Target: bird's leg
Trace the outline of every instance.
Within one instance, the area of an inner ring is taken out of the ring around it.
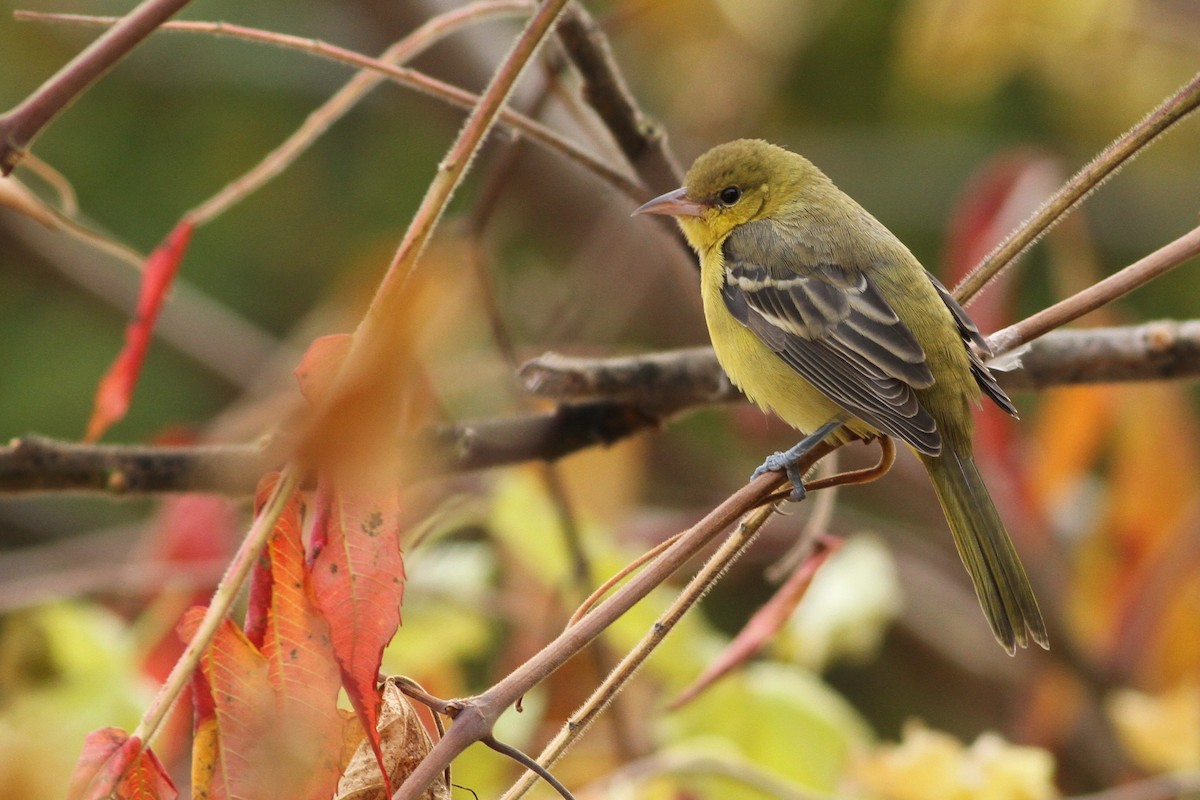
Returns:
[[[798,463],[802,458],[828,436],[843,424],[839,419],[825,424],[798,442],[795,446],[784,452],[777,452],[767,457],[763,464],[756,469],[752,476],[751,480],[766,472],[784,470],[793,485],[790,499],[794,502],[798,502],[804,498],[806,493]]]

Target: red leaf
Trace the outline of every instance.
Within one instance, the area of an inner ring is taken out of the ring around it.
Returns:
[[[300,496],[297,492],[289,499],[271,535],[259,576],[258,602],[264,603],[249,616],[260,624],[261,647],[257,646],[231,622],[226,620],[202,658],[193,688],[196,696],[196,744],[193,751],[193,787],[198,796],[212,799],[284,796],[304,800],[325,800],[333,794],[339,777],[343,722],[336,705],[340,682],[327,624],[311,600],[302,541]],[[273,492],[275,479],[272,475],[260,485],[259,503]],[[201,611],[191,611],[183,628],[185,634],[194,631]]]
[[[814,550],[770,599],[755,614],[734,639],[703,673],[672,702],[670,708],[676,709],[691,701],[709,686],[726,674],[747,661],[778,633],[802,599],[818,569],[841,544],[840,540],[829,537],[823,537],[817,540]]]
[[[88,735],[70,782],[67,796],[69,800],[97,800],[112,797],[122,800],[173,800],[179,795],[158,759],[137,739],[116,728],[104,728]]]
[[[85,793],[98,777],[100,772],[107,769],[109,763],[119,752],[122,746],[129,738],[126,732],[113,726],[88,733],[83,748],[70,781],[67,796],[68,800],[78,800],[85,797]]]
[[[194,226],[190,219],[185,218],[178,223],[165,240],[147,259],[134,317],[126,328],[124,346],[100,382],[94,401],[94,409],[88,424],[85,441],[94,442],[113,424],[125,416],[148,348],[156,319],[187,248]]]
[[[284,731],[303,731],[303,738],[289,742],[289,755],[308,767],[294,778],[289,796],[300,799],[326,800],[335,791],[339,777],[343,722],[337,710],[337,701],[341,680],[331,641],[329,625],[318,611],[312,598],[301,535],[300,501],[298,492],[290,499],[268,545],[272,585],[269,619],[261,649],[268,662],[268,677],[277,697],[278,725]]]
[[[125,775],[117,790],[116,796],[122,800],[176,800],[178,793],[162,764],[152,751],[147,748],[140,755]]]
[[[334,650],[347,693],[371,741],[382,770],[383,762],[377,725],[380,696],[376,685],[382,652],[398,628],[405,576],[399,538],[398,493],[394,488],[377,492],[335,489],[327,482],[318,484],[314,541],[322,543],[311,567],[312,586],[316,603],[332,630]]]

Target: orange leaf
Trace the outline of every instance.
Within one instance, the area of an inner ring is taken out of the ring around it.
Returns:
[[[113,424],[125,416],[148,348],[156,319],[187,248],[194,226],[190,219],[185,218],[178,223],[165,240],[147,259],[134,317],[125,330],[125,345],[100,382],[95,398],[93,412],[88,424],[85,441],[94,442]]]
[[[383,651],[400,624],[400,612],[405,576],[399,538],[397,491],[393,488],[375,492],[334,488],[327,482],[318,484],[313,542],[315,554],[311,570],[314,597],[333,634],[333,647],[347,693],[366,730],[382,770],[383,760],[377,727],[380,696],[376,684]]]
[[[277,725],[284,731],[303,732],[302,738],[289,742],[290,755],[307,769],[298,771],[289,798],[326,800],[336,788],[340,770],[343,723],[337,709],[337,698],[341,684],[338,666],[334,656],[328,623],[319,613],[312,598],[302,541],[299,497],[298,493],[289,500],[269,544],[272,589],[268,623],[261,649],[268,662],[268,678],[276,694],[278,711]]]
[[[352,337],[348,334],[334,334],[317,338],[308,347],[294,373],[304,397],[312,405],[318,404],[332,385],[352,343]]]
[[[143,748],[139,739],[130,737],[122,730],[110,727],[95,731],[88,735],[68,788],[68,800],[98,800],[111,797],[121,800],[174,800],[178,794],[158,759],[147,748]]]
[[[263,604],[250,618],[261,619],[261,649],[227,619],[201,658],[201,668],[193,687],[196,698],[196,745],[193,751],[193,790],[197,796],[211,799],[283,796],[305,800],[325,800],[335,791],[340,769],[343,722],[336,705],[340,682],[327,624],[317,611],[309,591],[301,533],[300,494],[290,496],[269,541],[259,576],[264,585],[251,600]],[[271,494],[276,476],[269,476],[260,487],[259,502]],[[193,609],[184,626],[185,633],[193,629],[201,612]]]

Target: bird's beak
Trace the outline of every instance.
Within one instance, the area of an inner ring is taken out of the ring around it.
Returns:
[[[696,217],[701,216],[707,208],[706,204],[690,199],[687,195],[685,188],[681,188],[662,195],[651,200],[632,212],[631,216],[643,214],[653,214],[673,216]]]

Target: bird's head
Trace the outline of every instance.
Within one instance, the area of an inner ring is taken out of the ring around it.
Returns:
[[[825,178],[806,158],[764,141],[742,139],[717,146],[700,156],[688,170],[683,187],[655,198],[637,209],[634,214],[657,214],[675,216],[692,246],[702,252],[720,243],[737,227],[757,219],[768,218],[800,199],[806,187]]]

